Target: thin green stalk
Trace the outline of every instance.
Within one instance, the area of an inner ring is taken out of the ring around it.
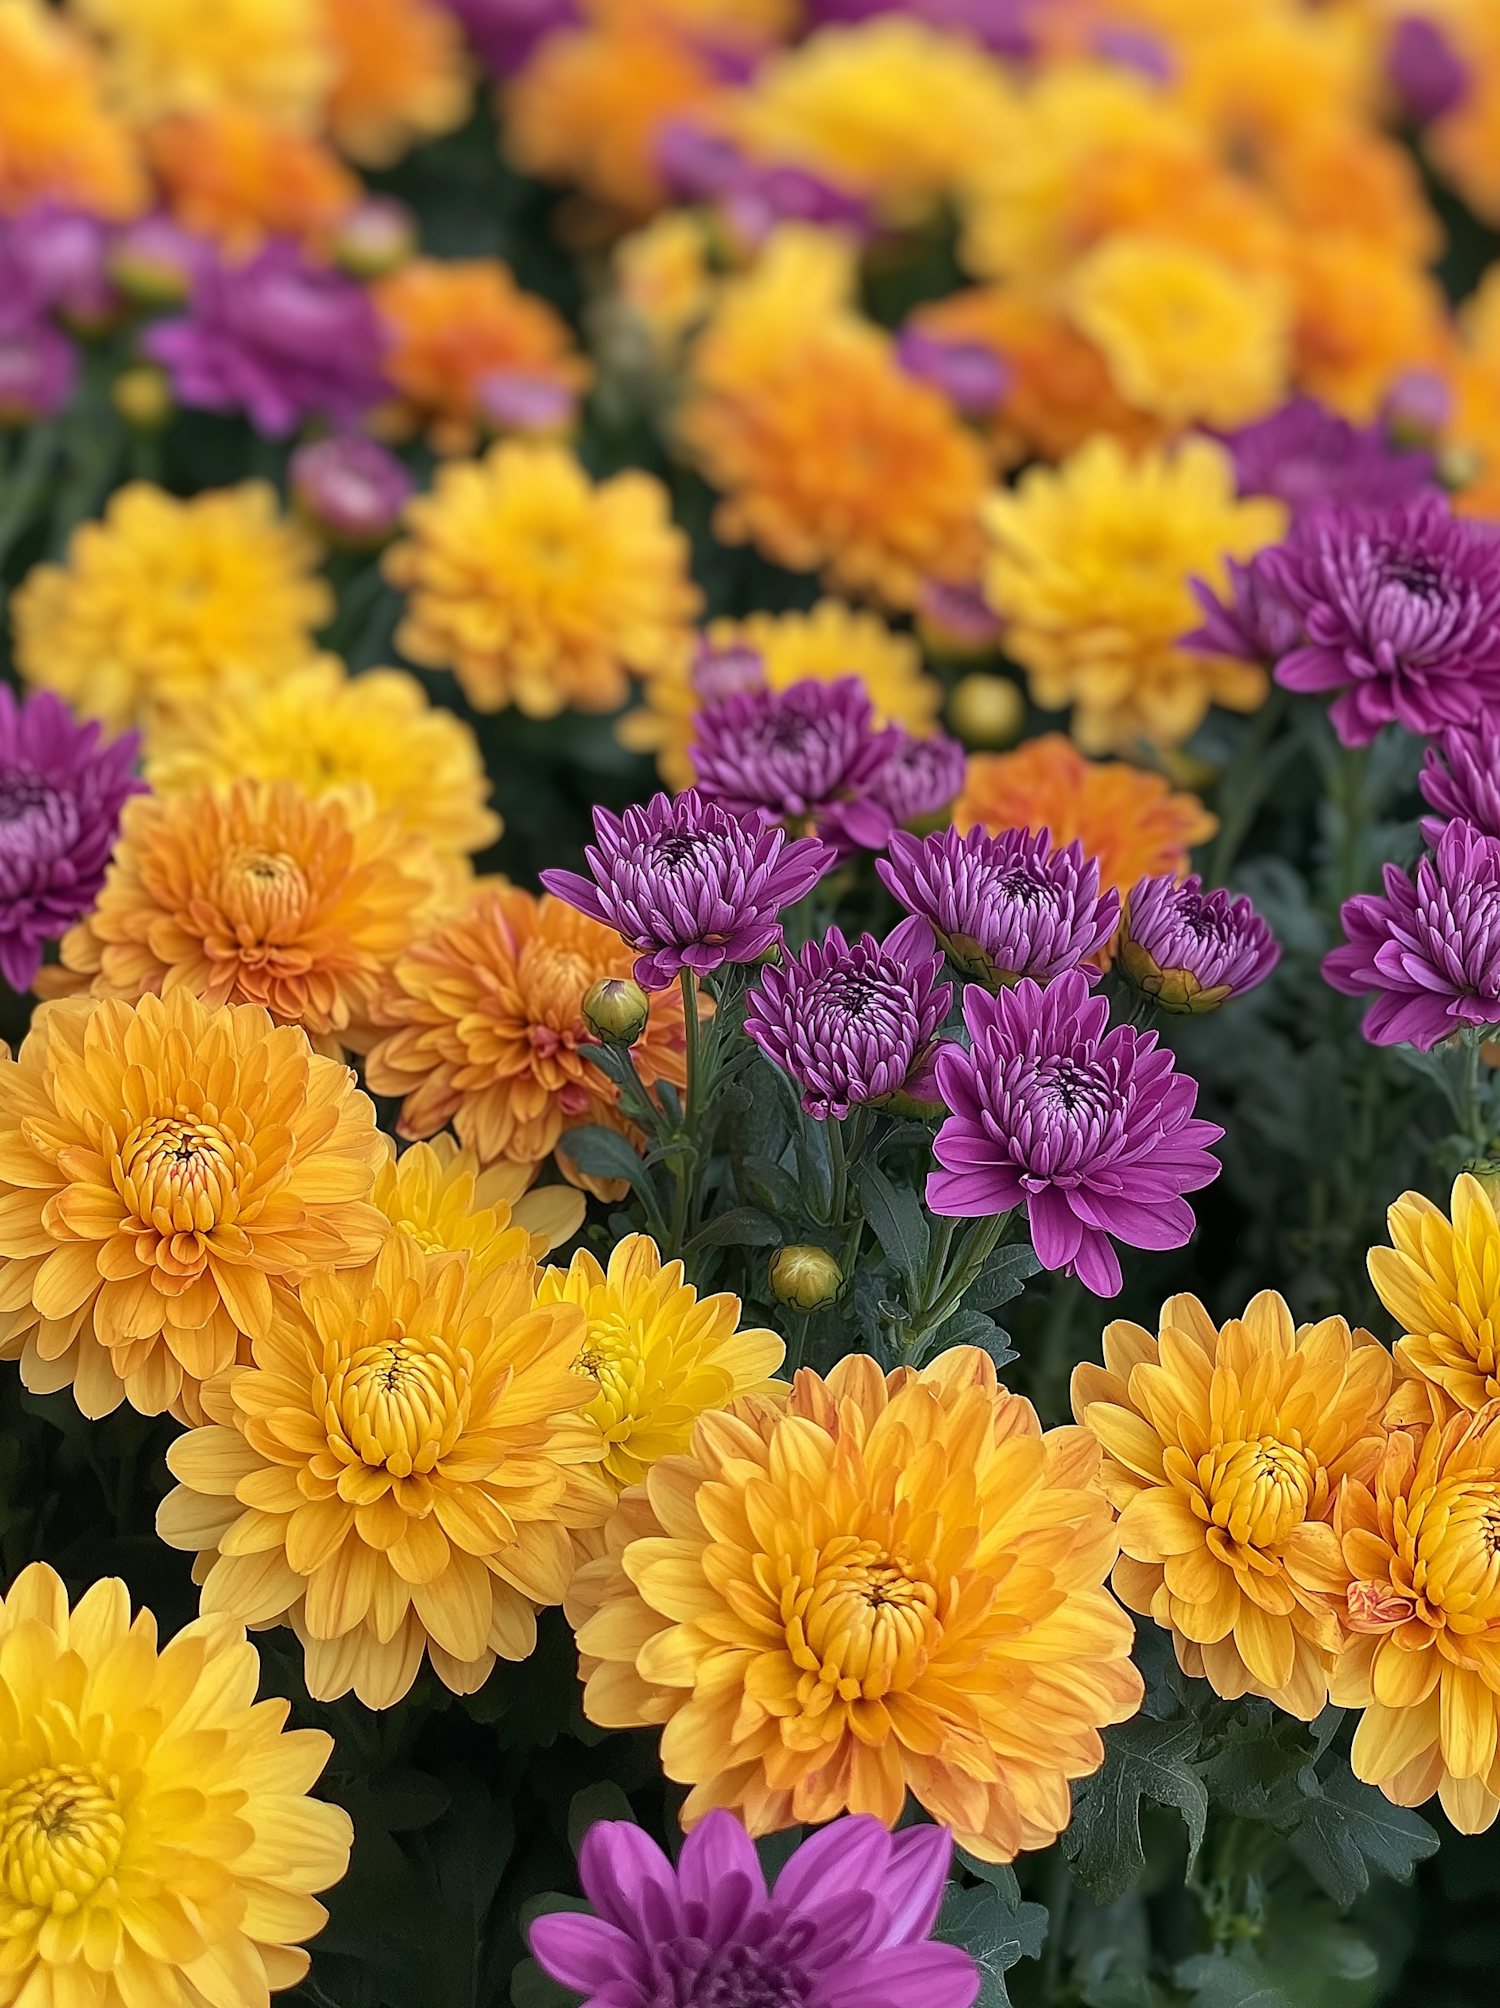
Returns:
[[[834,1118],[828,1122],[827,1127],[832,1173],[829,1225],[837,1232],[842,1225],[845,1217],[848,1181],[846,1156],[842,1120]]]
[[[687,1080],[684,1107],[684,1127],[691,1136],[697,1114],[700,1088],[701,1049],[696,977],[690,969],[684,967],[679,974],[683,1001]]]
[[[1257,714],[1243,746],[1224,778],[1220,793],[1223,809],[1221,827],[1211,857],[1208,883],[1212,886],[1225,885],[1244,839],[1276,775],[1263,756],[1288,709],[1289,695],[1281,686],[1275,686]]]

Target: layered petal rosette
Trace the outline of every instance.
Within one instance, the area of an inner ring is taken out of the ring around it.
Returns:
[[[731,696],[701,710],[691,753],[699,795],[740,817],[763,811],[768,818],[796,825],[832,817],[832,833],[853,843],[882,844],[890,824],[889,814],[862,802],[901,743],[895,729],[876,730],[871,702],[858,678],[848,677],[829,685],[809,678],[782,692],[767,688]]]
[[[1436,849],[1450,820],[1462,819],[1489,837],[1500,838],[1500,716],[1484,715],[1469,727],[1448,727],[1426,748],[1419,784],[1424,799],[1438,814],[1423,819],[1422,830],[1426,841]]]
[[[1424,1194],[1408,1190],[1386,1212],[1391,1245],[1370,1247],[1367,1260],[1370,1278],[1385,1307],[1403,1330],[1396,1346],[1397,1357],[1411,1373],[1466,1410],[1477,1411],[1500,1396],[1500,1225],[1491,1196],[1477,1178],[1462,1172],[1453,1184],[1448,1214]]]
[[[1287,504],[1296,521],[1314,510],[1335,506],[1389,507],[1402,504],[1438,487],[1437,467],[1430,452],[1394,447],[1381,426],[1360,427],[1326,409],[1313,398],[1302,397],[1225,436],[1241,494],[1273,496]]]
[[[1099,1296],[1118,1293],[1123,1278],[1110,1236],[1134,1246],[1161,1250],[1185,1245],[1195,1228],[1193,1212],[1182,1195],[1208,1185],[1221,1169],[1207,1149],[1224,1131],[1192,1115],[1198,1084],[1175,1072],[1172,1053],[1159,1047],[1155,1034],[1107,1024],[1108,1003],[1091,995],[1086,977],[1074,969],[1043,990],[1029,979],[995,997],[972,985],[963,998],[971,1048],[943,1045],[936,1062],[938,1088],[951,1114],[937,1134],[933,1150],[941,1169],[929,1174],[926,1197],[933,1213],[971,1218],[1000,1214],[1024,1203],[1037,1256],[1045,1267],[1073,1274]]]
[[[1135,987],[1165,1010],[1182,1013],[1207,1013],[1256,986],[1270,976],[1280,958],[1280,947],[1247,896],[1236,899],[1224,888],[1205,894],[1197,874],[1179,883],[1173,874],[1139,880],[1125,903],[1114,963]]]

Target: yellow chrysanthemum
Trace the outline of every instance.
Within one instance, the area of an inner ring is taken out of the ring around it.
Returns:
[[[251,1003],[267,1010],[276,1023],[300,1025],[332,1058],[371,1043],[375,1005],[392,966],[440,907],[446,886],[442,862],[392,820],[335,797],[312,801],[295,783],[243,780],[221,793],[209,790],[175,797],[139,795],[126,804],[115,849],[93,911],[62,938],[62,989],[132,1000],[186,988],[211,1007]]]
[[[86,523],[72,534],[64,565],[36,565],[10,600],[17,666],[28,683],[56,691],[80,714],[122,730],[161,706],[193,706],[223,678],[238,673],[266,682],[303,665],[313,656],[312,633],[331,618],[335,602],[326,581],[310,576],[320,553],[305,530],[278,518],[275,492],[267,483],[253,482],[180,500],[152,485],[135,481],[114,492],[102,521]]]
[[[1419,1192],[1407,1191],[1387,1211],[1392,1247],[1373,1246],[1368,1253],[1368,1271],[1383,1304],[1404,1330],[1395,1350],[1400,1361],[1415,1375],[1437,1386],[1464,1410],[1477,1411],[1500,1395],[1500,1222],[1489,1194],[1472,1175],[1462,1173],[1451,1188],[1451,1218]]]
[[[293,125],[310,126],[315,120],[337,67],[317,0],[218,0],[210,7],[197,0],[69,0],[74,12],[104,45],[110,85],[127,116],[141,125],[176,114],[201,112],[225,103],[242,104]]]
[[[387,1158],[377,1174],[371,1200],[394,1226],[410,1234],[428,1254],[466,1251],[472,1279],[479,1279],[502,1264],[517,1259],[540,1259],[574,1236],[583,1223],[587,1203],[583,1193],[566,1184],[532,1188],[534,1169],[502,1162],[482,1171],[475,1153],[462,1149],[451,1135],[442,1132],[430,1142],[413,1143],[398,1156],[394,1144],[386,1138]]]
[[[987,598],[1006,623],[1005,649],[1028,670],[1033,699],[1043,709],[1073,708],[1072,733],[1088,752],[1177,746],[1198,727],[1212,702],[1248,712],[1263,702],[1269,683],[1260,667],[1183,645],[1182,638],[1202,620],[1189,580],[1197,577],[1228,594],[1227,557],[1245,559],[1285,533],[1288,512],[1271,498],[1238,500],[1231,456],[1218,443],[1191,437],[1170,453],[1153,450],[1131,461],[1114,438],[1092,439],[1057,470],[1037,467],[1023,475],[1016,489],[992,495],[984,514],[993,545],[985,580]]]
[[[96,53],[79,33],[41,0],[0,0],[0,215],[10,215],[47,201],[76,206],[118,221],[136,214],[148,201],[149,188],[132,134],[105,106]]]
[[[661,1458],[685,1453],[699,1415],[726,1408],[739,1395],[772,1393],[770,1379],[785,1357],[784,1341],[768,1328],[737,1329],[741,1300],[726,1292],[701,1299],[686,1281],[681,1260],[663,1266],[657,1244],[645,1235],[629,1235],[611,1251],[607,1272],[587,1250],[576,1252],[569,1270],[546,1269],[538,1280],[537,1303],[568,1302],[584,1310],[587,1330],[576,1366],[590,1376],[597,1389],[585,1412],[600,1433],[606,1473],[619,1490],[640,1483]]]
[[[716,282],[710,260],[712,246],[709,225],[702,212],[668,211],[621,239],[612,251],[611,266],[615,285],[601,331],[613,335],[624,366],[639,369],[642,362],[664,372],[676,365],[685,336],[705,318],[715,298]]]
[[[199,704],[148,722],[143,771],[157,795],[180,795],[210,787],[225,788],[240,777],[297,783],[310,797],[336,796],[353,806],[370,796],[379,812],[413,838],[426,839],[438,852],[456,856],[485,849],[501,834],[501,820],[485,804],[492,787],[472,728],[448,709],[432,705],[419,680],[402,670],[378,667],[351,679],[335,657],[322,657],[272,684],[236,677],[216,685]]]
[[[1114,1586],[1125,1603],[1171,1632],[1181,1666],[1230,1700],[1254,1692],[1309,1721],[1324,1707],[1339,1632],[1321,1601],[1302,1592],[1298,1571],[1333,1554],[1332,1513],[1341,1483],[1369,1478],[1385,1445],[1381,1417],[1392,1383],[1392,1357],[1366,1331],[1352,1331],[1340,1317],[1296,1328],[1284,1300],[1269,1290],[1253,1298],[1243,1317],[1217,1329],[1196,1297],[1174,1296],[1162,1309],[1159,1336],[1122,1320],[1104,1332],[1105,1367],[1082,1363],[1072,1375],[1073,1412],[1104,1449],[1103,1484],[1121,1515]]]
[[[442,467],[432,491],[407,505],[408,538],[386,552],[386,577],[411,596],[396,641],[414,663],[453,668],[475,708],[493,712],[512,702],[530,717],[551,717],[567,707],[596,712],[618,710],[629,694],[630,678],[664,670],[687,655],[700,596],[690,579],[688,539],[671,524],[667,492],[655,477],[632,469],[594,485],[573,454],[560,446],[512,441],[495,445],[482,460]]]
[[[571,1368],[583,1341],[583,1314],[572,1305],[534,1305],[534,1264],[520,1259],[477,1277],[464,1257],[425,1253],[410,1234],[393,1233],[369,1268],[351,1275],[314,1274],[301,1281],[300,1301],[284,1294],[251,1369],[223,1377],[204,1393],[212,1423],[175,1441],[167,1459],[180,1487],[162,1503],[157,1529],[170,1544],[197,1551],[203,1610],[257,1625],[291,1623],[305,1647],[305,1684],[315,1699],[332,1700],[352,1689],[368,1707],[390,1707],[409,1690],[425,1655],[452,1691],[473,1693],[499,1658],[523,1660],[536,1646],[535,1609],[560,1603],[574,1562],[569,1530],[601,1524],[615,1496],[598,1472],[599,1432],[579,1417],[592,1385]]]
[[[1104,1757],[1098,1728],[1134,1714],[1143,1690],[1129,1656],[1133,1628],[1102,1585],[1117,1551],[1093,1440],[1074,1428],[1042,1433],[1032,1405],[1000,1387],[985,1353],[957,1347],[926,1369],[882,1375],[869,1356],[846,1357],[826,1380],[801,1371],[787,1407],[751,1397],[697,1422],[690,1456],[657,1462],[643,1486],[626,1493],[607,1531],[608,1555],[581,1568],[566,1603],[579,1638],[587,1715],[602,1726],[664,1725],[660,1757],[668,1778],[692,1786],[681,1815],[687,1827],[718,1805],[736,1809],[753,1835],[854,1810],[895,1823],[909,1791],[972,1852],[994,1862],[1049,1843],[1070,1821],[1069,1780],[1095,1771]]]
[[[299,1942],[319,1932],[328,1914],[312,1895],[340,1880],[347,1868],[353,1828],[345,1811],[308,1797],[334,1746],[321,1729],[286,1730],[286,1700],[255,1701],[260,1659],[241,1626],[221,1618],[200,1618],[159,1648],[155,1619],[146,1609],[131,1618],[130,1591],[118,1577],[95,1582],[70,1610],[66,1586],[48,1565],[35,1562],[19,1575],[0,1607],[0,1702],[6,1726],[0,1776],[0,1939],[5,1949],[0,1994],[7,2002],[56,2008],[267,2008],[271,1992],[298,1985],[310,1963]]]
[[[314,1054],[300,1029],[277,1027],[253,1005],[208,1010],[184,987],[164,999],[147,997],[138,1005],[75,998],[41,1007],[15,1061],[0,1063],[0,1256],[6,1259],[0,1307],[0,1356],[20,1359],[22,1379],[36,1393],[69,1386],[85,1415],[104,1416],[127,1398],[139,1410],[199,1421],[198,1388],[270,1328],[273,1280],[369,1261],[387,1225],[368,1200],[381,1150],[373,1109],[346,1067]]]
[[[1286,288],[1272,278],[1245,275],[1207,249],[1144,233],[1123,232],[1105,240],[1075,267],[1066,286],[1071,317],[1104,355],[1115,384],[1129,404],[1176,425],[1196,420],[1227,429],[1263,415],[1284,399],[1291,346],[1291,314]]]
[[[717,620],[706,629],[709,643],[716,649],[745,646],[759,654],[767,686],[781,691],[802,680],[829,682],[857,676],[870,698],[879,724],[897,723],[920,737],[936,731],[942,699],[941,685],[922,672],[920,651],[910,635],[893,631],[877,614],[823,598],[809,612],[753,613],[741,621]],[[620,721],[616,734],[630,749],[656,752],[661,777],[675,790],[690,785],[695,775],[689,753],[701,700],[687,665],[677,673],[654,676],[645,683],[643,704]]]

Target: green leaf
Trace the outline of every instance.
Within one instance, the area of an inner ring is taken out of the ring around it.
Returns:
[[[865,1214],[884,1252],[904,1275],[910,1288],[915,1289],[928,1256],[930,1230],[920,1202],[911,1188],[895,1186],[873,1161],[864,1160],[853,1168]]]
[[[1099,1905],[1109,1904],[1133,1886],[1145,1870],[1145,1860],[1140,1831],[1140,1803],[1143,1798],[1179,1810],[1189,1833],[1188,1874],[1192,1870],[1204,1833],[1209,1799],[1203,1781],[1191,1763],[1199,1748],[1200,1731],[1196,1721],[1157,1721],[1140,1716],[1105,1733],[1106,1758],[1101,1770],[1075,1787],[1074,1819],[1063,1837],[1064,1853],[1074,1861],[1077,1877]]]
[[[1009,1335],[986,1314],[964,1304],[933,1335],[936,1344],[945,1349],[961,1346],[975,1346],[987,1352],[998,1370],[1014,1362],[1020,1356],[1010,1343]]]
[[[1219,1952],[1189,1958],[1177,1967],[1173,1976],[1178,1986],[1189,1993],[1194,2008],[1290,2008],[1286,1995],[1268,1982],[1265,1974]]]
[[[745,1181],[752,1195],[767,1213],[784,1224],[799,1219],[802,1209],[800,1192],[795,1178],[781,1165],[766,1157],[752,1154],[744,1160]]]
[[[691,1250],[715,1246],[739,1246],[766,1247],[778,1245],[783,1239],[783,1231],[768,1215],[756,1208],[745,1206],[732,1209],[711,1219],[686,1245]]]
[[[1024,1903],[1013,1913],[995,1886],[988,1883],[978,1889],[962,1890],[950,1884],[933,1934],[940,1940],[964,1948],[974,1960],[982,1978],[974,2008],[1011,2008],[1005,1974],[1024,1957],[1038,1957],[1046,1935],[1049,1914],[1040,1904]]]
[[[964,1306],[979,1311],[992,1310],[1020,1295],[1027,1280],[1041,1270],[1041,1263],[1028,1242],[1016,1242],[1001,1247],[994,1252],[964,1294]]]
[[[552,1979],[534,1959],[528,1958],[517,1964],[513,1971],[510,1986],[510,2000],[513,2008],[575,2008],[585,1998]]]
[[[1304,1798],[1290,1844],[1316,1882],[1340,1905],[1349,1905],[1370,1886],[1370,1864],[1401,1881],[1409,1880],[1417,1863],[1436,1853],[1440,1837],[1415,1811],[1391,1804],[1377,1788],[1356,1780],[1345,1764],[1322,1782],[1319,1791]]]
[[[625,1180],[638,1189],[649,1194],[652,1190],[650,1174],[640,1157],[620,1133],[601,1125],[584,1125],[564,1131],[559,1141],[565,1153],[588,1176]]]
[[[570,1801],[568,1817],[568,1841],[576,1856],[588,1829],[600,1820],[624,1821],[636,1824],[634,1811],[624,1791],[612,1781],[602,1780],[588,1786],[575,1793]]]

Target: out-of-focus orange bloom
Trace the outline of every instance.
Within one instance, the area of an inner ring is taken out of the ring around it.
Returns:
[[[1456,0],[1456,4],[1420,10],[1440,14],[1440,25],[1467,66],[1469,86],[1460,102],[1424,134],[1424,147],[1433,163],[1454,182],[1470,207],[1491,225],[1500,224],[1500,153],[1494,136],[1500,128],[1500,14],[1484,0]]]
[[[147,202],[148,187],[132,134],[106,110],[96,56],[91,48],[60,15],[37,0],[0,0],[0,214],[14,214],[34,203],[49,200],[73,204],[110,219],[122,220],[137,214]]]
[[[146,140],[149,157],[177,221],[186,228],[214,238],[233,256],[251,255],[268,236],[292,236],[313,252],[323,249],[361,194],[359,181],[322,140],[292,131],[245,107],[226,104],[200,115],[169,119],[151,129]]]
[[[340,148],[359,163],[374,167],[389,166],[417,142],[452,130],[466,118],[473,91],[457,16],[433,0],[322,0],[323,13],[341,65],[327,110],[330,132]]]
[[[1407,259],[1365,236],[1328,233],[1294,240],[1290,264],[1297,301],[1294,372],[1302,389],[1354,421],[1370,421],[1396,379],[1413,368],[1444,368],[1453,346],[1445,303],[1436,282]]]
[[[1395,142],[1365,126],[1326,123],[1292,135],[1266,160],[1265,179],[1280,208],[1300,233],[1346,233],[1376,239],[1387,252],[1424,266],[1438,256],[1442,248],[1442,230],[1425,196],[1412,156]]]
[[[1333,122],[1355,123],[1372,113],[1379,83],[1371,40],[1351,11],[1335,7],[1277,6],[1225,7],[1220,0],[1214,7],[1202,9],[1199,32],[1171,35],[1180,69],[1173,96],[1229,153],[1258,167],[1266,164],[1279,148]]]

